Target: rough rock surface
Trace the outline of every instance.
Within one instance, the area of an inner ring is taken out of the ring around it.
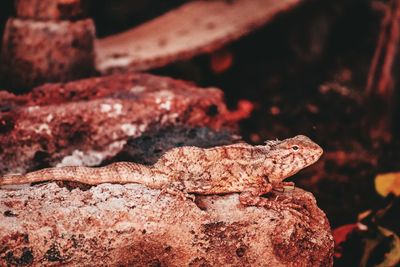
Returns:
[[[171,62],[190,58],[196,55],[209,52],[217,49],[229,42],[233,41],[271,21],[277,14],[287,11],[303,2],[302,0],[244,0],[222,1],[191,1],[157,18],[125,32],[113,35],[96,41],[96,67],[99,72],[106,73],[121,69],[138,70],[145,70],[163,66]]]
[[[280,198],[291,196],[294,202],[302,207],[299,211],[306,217],[299,217],[295,211],[290,209],[275,210],[244,206],[239,203],[237,194],[196,197],[196,202],[181,199],[164,194],[159,197],[160,191],[148,189],[138,184],[120,185],[103,184],[86,191],[76,189],[69,191],[65,188],[60,188],[54,182],[14,191],[0,190],[0,266],[19,265],[51,266],[63,264],[70,266],[244,266],[332,266],[333,241],[328,222],[323,212],[319,210],[312,195],[300,189],[279,193]]]
[[[94,73],[94,50],[95,28],[93,21],[89,19],[74,21],[37,21],[26,19],[10,18],[5,26],[2,48],[1,62],[4,74],[7,76],[6,82],[10,88],[26,87],[30,87],[41,84],[45,82],[52,82],[67,81],[89,76]]]
[[[238,118],[226,109],[221,91],[213,88],[201,89],[189,83],[181,81],[144,74],[128,74],[94,78],[63,84],[49,84],[34,89],[31,93],[17,96],[0,90],[0,174],[15,172],[23,172],[41,167],[67,165],[84,165],[89,166],[98,165],[104,160],[120,152],[129,138],[135,138],[146,132],[173,125],[184,125],[188,127],[207,127],[217,130],[226,125],[233,124]]]
[[[86,0],[15,0],[16,13],[17,17],[24,18],[43,20],[53,20],[74,19],[82,16],[84,12],[83,7],[85,6],[81,3]]]

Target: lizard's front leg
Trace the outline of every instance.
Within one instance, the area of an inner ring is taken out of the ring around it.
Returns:
[[[239,199],[241,203],[245,205],[263,207],[271,209],[278,211],[286,209],[290,209],[294,213],[301,218],[306,219],[305,216],[296,210],[301,208],[298,204],[292,203],[290,198],[285,199],[281,201],[277,201],[277,198],[273,199],[273,200],[260,196],[267,193],[273,190],[274,188],[272,184],[267,184],[269,185],[264,186],[262,190],[258,188],[244,192],[239,195]]]

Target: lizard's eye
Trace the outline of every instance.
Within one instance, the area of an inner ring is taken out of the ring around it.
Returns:
[[[295,145],[293,147],[292,145],[292,150],[297,151],[299,148],[299,146]]]

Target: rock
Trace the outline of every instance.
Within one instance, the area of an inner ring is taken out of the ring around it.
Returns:
[[[183,5],[164,14],[152,20],[127,31],[109,36],[96,41],[96,67],[99,72],[106,73],[122,70],[146,70],[164,66],[172,62],[188,59],[197,55],[214,51],[231,42],[255,30],[269,22],[279,14],[288,11],[304,2],[300,0],[237,0],[231,1],[188,1]]]
[[[84,8],[83,2],[86,0],[21,0],[15,0],[16,13],[17,17],[21,18],[25,18],[41,20],[56,20],[75,19],[81,17],[84,13],[83,6]]]
[[[56,265],[81,266],[322,266],[332,266],[333,242],[329,225],[324,213],[317,207],[314,197],[309,193],[297,188],[289,192],[279,193],[279,198],[292,197],[292,202],[302,207],[298,210],[287,208],[276,210],[240,205],[237,193],[221,196],[198,196],[194,202],[163,194],[159,197],[160,191],[148,189],[138,184],[120,185],[103,184],[86,191],[76,189],[69,191],[65,188],[60,188],[54,182],[15,191],[0,190],[0,265],[19,265],[52,266]]]
[[[224,104],[223,93],[215,88],[199,88],[186,82],[144,74],[136,74],[132,73],[84,80],[62,84],[49,84],[36,88],[30,93],[19,96],[0,91],[0,174],[20,172],[49,166],[76,165],[96,166],[121,151],[128,139],[139,137],[144,133],[156,132],[165,127],[183,125],[189,128],[204,127],[217,130],[234,125],[240,117],[234,116],[234,120]]]
[[[2,48],[1,62],[3,71],[7,79],[4,79],[10,88],[17,89],[30,87],[48,82],[52,82],[67,81],[89,76],[94,73],[94,49],[95,27],[93,21],[89,19],[73,21],[38,21],[15,18],[10,18],[5,26]]]

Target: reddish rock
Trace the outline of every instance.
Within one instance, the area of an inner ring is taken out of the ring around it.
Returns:
[[[84,14],[83,5],[84,0],[15,0],[16,13],[17,17],[22,18],[26,18],[38,20],[53,20],[74,19],[80,17]]]
[[[91,19],[74,21],[36,21],[11,18],[6,25],[3,39],[1,60],[3,72],[7,77],[6,81],[10,88],[17,88],[21,87],[25,88],[49,82],[67,81],[89,76],[94,73],[94,49],[95,27]]]
[[[304,2],[299,0],[236,0],[232,1],[190,1],[150,21],[124,32],[112,35],[96,41],[96,69],[102,73],[109,73],[123,69],[134,71],[151,69],[163,66],[176,61],[185,60],[197,55],[215,51],[228,43],[238,39],[271,21],[279,14],[288,11]]]
[[[288,208],[277,210],[244,206],[239,203],[237,194],[218,196],[197,197],[196,203],[166,194],[160,195],[160,191],[148,189],[138,184],[122,185],[105,184],[93,187],[87,191],[77,189],[70,191],[52,183],[14,191],[0,190],[0,265],[18,265],[51,266],[58,265],[81,266],[284,266],[332,266],[333,242],[329,225],[324,213],[318,208],[312,195],[297,188],[283,195],[292,197],[294,202],[302,207],[299,211]]]

